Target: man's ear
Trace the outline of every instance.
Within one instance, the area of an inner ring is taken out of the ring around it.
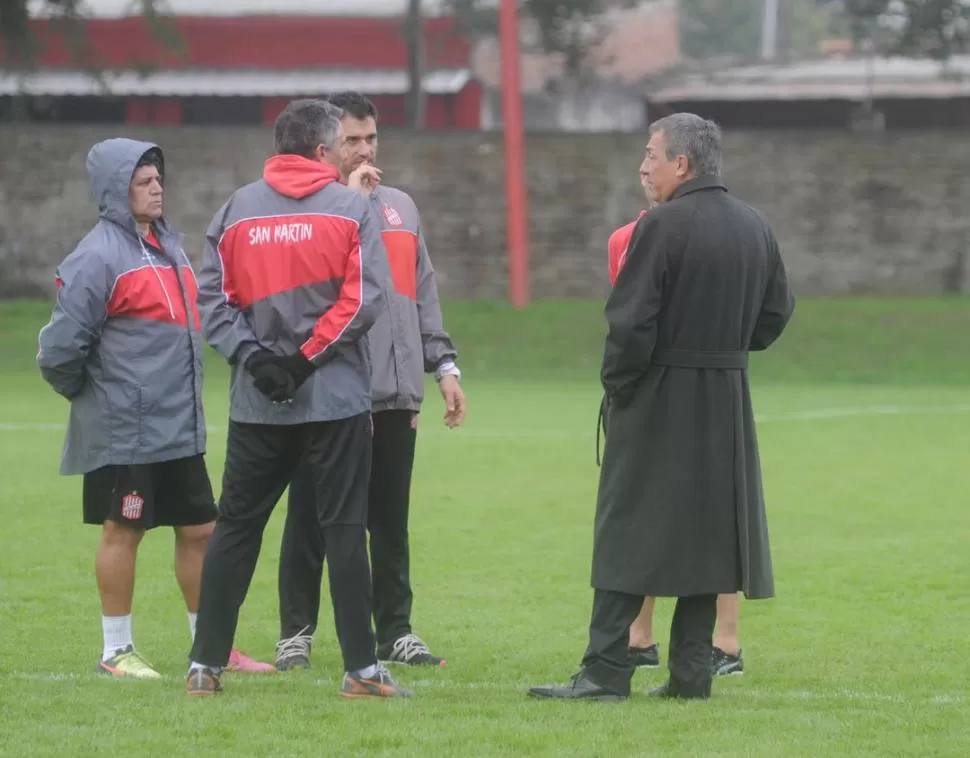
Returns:
[[[689,159],[683,155],[677,155],[677,168],[676,172],[679,177],[686,177],[689,173]]]

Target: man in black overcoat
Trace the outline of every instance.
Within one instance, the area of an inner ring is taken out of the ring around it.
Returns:
[[[588,646],[580,671],[565,685],[531,688],[531,696],[566,699],[622,699],[628,697],[634,666],[628,650],[629,629],[646,596],[677,597],[671,628],[668,682],[650,694],[662,697],[707,698],[712,686],[712,645],[717,595],[742,591],[748,599],[771,598],[774,587],[757,441],[747,373],[749,351],[765,350],[780,336],[794,310],[794,299],[774,235],[762,214],[729,194],[720,177],[721,135],[717,125],[692,114],[677,113],[654,122],[642,169],[658,206],[640,219],[631,239],[628,255],[605,309],[608,330],[601,376],[607,399],[608,426],[596,511],[592,567],[594,598]]]

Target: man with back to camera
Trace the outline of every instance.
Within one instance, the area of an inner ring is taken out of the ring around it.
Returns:
[[[310,529],[321,532],[329,557],[330,590],[345,672],[339,694],[349,698],[409,696],[377,661],[371,621],[370,575],[366,549],[367,490],[371,461],[371,387],[367,334],[382,308],[388,268],[379,230],[364,198],[342,185],[327,156],[339,146],[341,110],[321,100],[291,101],[276,120],[274,132],[276,155],[266,160],[262,179],[238,189],[215,215],[208,231],[198,294],[206,338],[231,364],[230,417],[220,513],[204,563],[198,628],[186,682],[188,695],[209,696],[221,691],[221,671],[227,661],[242,605],[254,573],[266,522],[302,459],[313,487],[313,495],[297,505],[312,510]]]
[[[433,266],[426,247],[415,202],[406,193],[380,184],[381,175],[376,166],[378,112],[373,103],[359,92],[343,92],[327,99],[343,110],[341,146],[333,154],[343,182],[363,194],[379,220],[392,276],[385,309],[369,333],[372,363],[373,399],[373,459],[369,489],[368,524],[373,577],[374,611],[379,660],[410,665],[446,665],[411,629],[412,590],[409,573],[408,515],[418,416],[423,400],[424,372],[434,373],[445,403],[444,423],[451,429],[461,425],[466,406],[456,362],[457,352],[443,325]],[[313,497],[312,481],[304,469],[296,476],[289,491],[289,503],[282,544],[279,579],[281,638],[277,645],[277,667],[282,670],[309,667],[313,632],[317,624],[325,549],[319,534],[300,518],[310,512],[301,502]]]
[[[147,679],[161,677],[134,646],[131,614],[138,547],[146,531],[165,525],[175,528],[175,574],[187,607],[191,635],[195,633],[202,563],[217,513],[204,458],[206,434],[202,400],[202,347],[196,304],[196,279],[176,233],[163,215],[164,156],[157,144],[115,137],[95,144],[88,153],[86,167],[99,211],[99,221],[57,269],[57,299],[50,322],[40,331],[37,361],[42,377],[72,404],[60,470],[63,475],[83,475],[83,521],[103,529],[94,567],[102,606],[103,651],[96,670],[112,676]],[[259,666],[234,648],[231,652],[234,665]]]
[[[747,375],[748,352],[767,349],[782,333],[794,309],[794,300],[775,238],[761,213],[729,195],[721,179],[721,133],[715,123],[681,112],[652,123],[644,170],[657,206],[640,219],[605,310],[608,329],[601,375],[610,405],[606,444],[598,495],[591,580],[594,598],[588,645],[581,670],[564,685],[531,687],[530,694],[538,698],[618,700],[629,696],[634,664],[629,652],[629,629],[647,597],[677,597],[671,628],[668,681],[650,694],[667,698],[707,698],[711,694],[713,638],[718,595],[743,591],[748,599],[772,598],[774,589],[756,434]]]
[[[738,637],[740,609],[740,594],[733,593],[718,596],[712,664],[715,676],[743,675],[743,659]],[[653,618],[655,599],[647,595],[639,614],[630,629],[630,653],[637,668],[658,668],[660,664],[659,657],[659,646],[653,636]],[[614,285],[620,269],[625,261],[631,239],[638,222],[654,205],[650,192],[645,163],[640,168],[640,182],[646,195],[647,207],[640,212],[635,220],[622,226],[611,234],[608,240],[608,272],[610,284]],[[608,421],[606,407],[602,410],[604,429]]]

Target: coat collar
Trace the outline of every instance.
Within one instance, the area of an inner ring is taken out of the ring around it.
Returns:
[[[727,192],[727,188],[719,176],[709,175],[704,175],[690,179],[683,183],[673,192],[669,199],[673,200],[698,191],[710,189],[719,189]]]

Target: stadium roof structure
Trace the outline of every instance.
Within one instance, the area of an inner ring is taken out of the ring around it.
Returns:
[[[649,100],[656,103],[704,101],[825,100],[857,100],[895,98],[921,98],[944,99],[970,96],[970,55],[953,56],[945,63],[929,59],[886,57],[816,60],[785,64],[746,66],[683,76],[647,93]]]
[[[372,17],[405,16],[409,0],[155,0],[159,12],[185,16],[255,16],[259,15],[308,16],[341,16]],[[141,14],[141,2],[137,0],[84,0],[83,11],[89,16],[99,18],[117,18]],[[425,17],[446,13],[445,0],[422,0],[422,13]],[[43,17],[48,11],[43,0],[30,0],[29,9],[33,17]]]
[[[116,71],[104,72],[100,81],[89,73],[75,70],[42,70],[17,74],[0,72],[0,95],[94,96],[108,94],[116,96],[183,96],[266,96],[277,97],[300,96],[310,93],[356,90],[374,94],[406,94],[409,90],[408,71],[398,69],[372,70],[353,68],[328,68],[319,69],[289,70],[237,69],[183,70],[169,69],[144,74],[134,71]],[[473,79],[470,69],[433,70],[424,77],[424,90],[429,94],[457,94]]]
[[[29,22],[39,44],[34,65],[0,71],[0,97],[25,95],[40,113],[55,114],[70,107],[72,119],[108,119],[132,124],[229,123],[272,123],[287,100],[297,97],[313,97],[343,90],[358,90],[376,99],[387,124],[404,125],[410,81],[404,23],[406,0],[155,0],[164,22],[156,25],[142,15],[142,0],[87,0],[82,8],[84,48],[79,54],[51,17],[36,13]],[[426,13],[422,21],[425,45],[423,84],[427,128],[478,128],[480,124],[482,88],[474,72],[471,45],[453,15]],[[425,12],[443,6],[439,0],[422,0]]]
[[[232,17],[174,16],[168,31],[177,42],[157,38],[144,18],[137,15],[90,19],[85,26],[85,38],[91,52],[88,61],[80,61],[54,26],[44,19],[33,19],[42,52],[37,66],[21,70],[0,70],[0,95],[21,94],[57,96],[257,96],[282,97],[352,88],[372,94],[403,94],[408,92],[407,44],[402,31],[403,19],[383,17],[337,16],[236,16]],[[451,17],[424,18],[423,22],[426,42],[425,91],[429,94],[457,94],[474,79],[470,47]]]

